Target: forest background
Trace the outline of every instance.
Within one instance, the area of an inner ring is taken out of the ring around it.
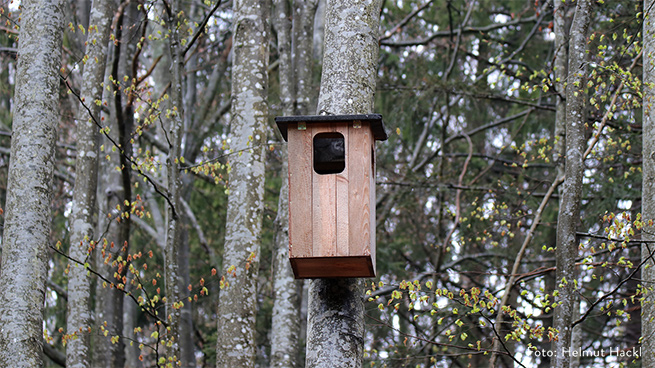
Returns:
[[[362,353],[354,358],[370,367],[521,366],[645,366],[652,357],[652,305],[649,301],[652,221],[653,138],[647,101],[652,93],[650,66],[652,1],[614,0],[415,1],[411,0],[355,1],[343,1],[368,15],[372,8],[380,19],[374,111],[383,115],[390,140],[377,144],[377,278],[362,280],[356,289],[363,304]],[[60,34],[62,39],[41,46],[56,56],[56,139],[50,159],[54,167],[43,276],[32,277],[7,265],[20,263],[20,246],[10,245],[8,218],[2,230],[2,290],[12,289],[10,275],[46,285],[32,288],[43,295],[43,324],[36,324],[46,366],[147,367],[179,364],[184,367],[229,366],[221,360],[233,349],[246,359],[230,366],[304,367],[308,315],[322,307],[308,297],[309,281],[292,280],[286,255],[287,231],[286,144],[273,123],[274,116],[316,114],[324,56],[325,13],[331,5],[322,0],[228,1],[110,1],[66,0],[51,8],[43,1],[3,3],[0,42],[0,198],[7,209],[11,190],[12,138],[18,142],[19,85],[40,75],[21,73],[18,40]],[[0,324],[24,303],[2,291]],[[60,21],[51,32],[30,23],[32,12]],[[0,337],[1,359],[17,359],[4,329]],[[247,107],[240,104],[240,91],[255,91]],[[555,359],[562,350],[587,352]],[[254,79],[243,81],[241,69],[251,71]],[[241,172],[238,161],[254,171]],[[228,323],[239,312],[238,325]]]

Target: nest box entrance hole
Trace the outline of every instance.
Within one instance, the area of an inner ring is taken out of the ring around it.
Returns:
[[[325,133],[319,133],[314,136],[313,143],[313,167],[315,172],[322,175],[329,174],[335,174],[343,172],[345,168],[345,148],[344,137],[341,133],[335,132],[327,132]]]

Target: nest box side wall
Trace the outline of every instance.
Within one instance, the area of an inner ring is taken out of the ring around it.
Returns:
[[[363,122],[360,129],[351,125],[348,127],[350,148],[348,153],[347,164],[350,168],[349,195],[350,193],[349,212],[349,256],[371,256],[374,271],[375,267],[375,244],[374,231],[375,201],[370,199],[375,197],[375,174],[373,170],[374,161],[372,148],[374,143],[374,138],[367,122]]]
[[[312,136],[304,131],[297,129],[297,123],[289,124],[288,135],[288,143],[289,207],[289,253],[291,258],[298,257],[313,257],[312,247],[313,237],[312,225],[313,213],[313,208],[311,204],[312,192],[312,172],[303,168],[312,167]]]

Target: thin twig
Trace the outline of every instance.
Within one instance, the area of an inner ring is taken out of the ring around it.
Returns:
[[[105,131],[103,126],[98,121],[79,94],[74,90],[63,76],[60,76],[67,87],[73,94],[87,111],[91,119],[99,129],[101,129],[102,134],[118,149],[122,156],[128,160],[134,167],[138,174],[145,178],[154,188],[155,191],[164,198],[171,207],[175,214],[175,209],[170,199],[167,194],[163,193],[153,179],[138,167],[138,163],[134,161],[114,139]],[[127,170],[130,168],[124,168]]]
[[[183,50],[182,55],[183,57],[189,51],[199,37],[211,17],[216,11],[220,6],[223,0],[218,0],[214,7],[207,13],[205,17],[198,27],[195,33],[191,39],[188,43],[187,47]]]
[[[428,0],[428,1],[413,11],[409,14],[395,26],[390,30],[386,32],[384,36],[380,37],[379,42],[383,41],[390,38],[395,33],[403,27],[412,19],[419,13],[426,8],[429,7],[434,0]]]
[[[570,326],[574,327],[578,324],[583,322],[589,315],[594,308],[603,301],[613,294],[622,286],[634,277],[634,276],[649,259],[653,259],[654,262],[653,256],[655,253],[655,249],[650,252],[648,257],[644,258],[636,268],[634,268],[630,275],[617,284],[617,286],[611,291],[605,294],[593,303],[581,317]]]
[[[454,222],[453,226],[445,238],[441,252],[445,253],[451,238],[453,234],[457,228],[460,222],[461,210],[461,196],[462,190],[457,188],[456,195],[455,203],[456,209],[456,213]],[[473,152],[473,145],[471,140],[468,135],[464,135],[468,143],[469,147],[469,152],[458,179],[458,185],[461,186],[463,185],[463,179],[468,169],[468,166],[471,160]]]
[[[612,99],[603,117],[601,122],[588,147],[584,154],[583,159],[587,158],[592,151],[598,141],[603,129],[609,120],[611,115],[613,115],[614,107],[623,88],[625,82],[622,78],[620,84],[614,92]],[[643,53],[643,49],[635,58],[632,63],[628,69],[628,73],[636,66],[638,61],[641,57]]]
[[[54,251],[65,258],[82,266],[91,273],[110,285],[115,285],[115,283],[111,281],[95,270],[91,267],[87,267],[85,263],[71,257],[65,253],[55,247],[51,245],[49,247]],[[156,312],[150,309],[150,306],[146,307],[140,304],[138,300],[132,293],[128,292],[120,288],[114,287],[125,295],[128,296],[148,314],[156,320],[162,323],[166,326],[166,322],[157,316]]]
[[[527,247],[531,240],[541,219],[542,214],[556,188],[564,181],[564,177],[560,175],[552,184],[541,202],[531,226],[515,259],[512,269],[510,273],[511,275],[506,284],[503,296],[500,305],[499,303],[498,314],[496,320],[496,325],[502,323],[503,315],[502,311],[503,307],[507,305],[513,287],[517,280],[517,276],[518,270]],[[495,361],[495,356],[492,356],[491,361]],[[499,343],[502,343],[502,339],[499,339]]]

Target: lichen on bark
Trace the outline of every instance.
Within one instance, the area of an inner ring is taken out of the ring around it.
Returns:
[[[364,114],[373,112],[373,105],[376,82],[377,62],[379,50],[378,42],[380,1],[331,0],[327,2],[323,67],[318,107],[318,114]],[[347,367],[361,367],[363,363],[364,319],[364,282],[360,279],[316,279],[310,281],[306,367],[332,368]]]
[[[230,148],[233,153],[229,160],[230,169],[228,190],[227,221],[223,259],[223,274],[229,284],[220,293],[218,312],[217,367],[254,367],[256,353],[255,338],[256,292],[259,263],[264,196],[265,149],[268,112],[267,96],[269,51],[268,47],[269,31],[269,2],[262,0],[242,0],[234,2],[234,35]]]
[[[28,0],[21,2],[22,10],[18,50],[12,131],[11,154],[8,176],[3,242],[0,297],[0,367],[42,367],[43,310],[47,273],[48,249],[50,243],[51,211],[56,130],[59,119],[59,76],[64,14],[62,0]]]

